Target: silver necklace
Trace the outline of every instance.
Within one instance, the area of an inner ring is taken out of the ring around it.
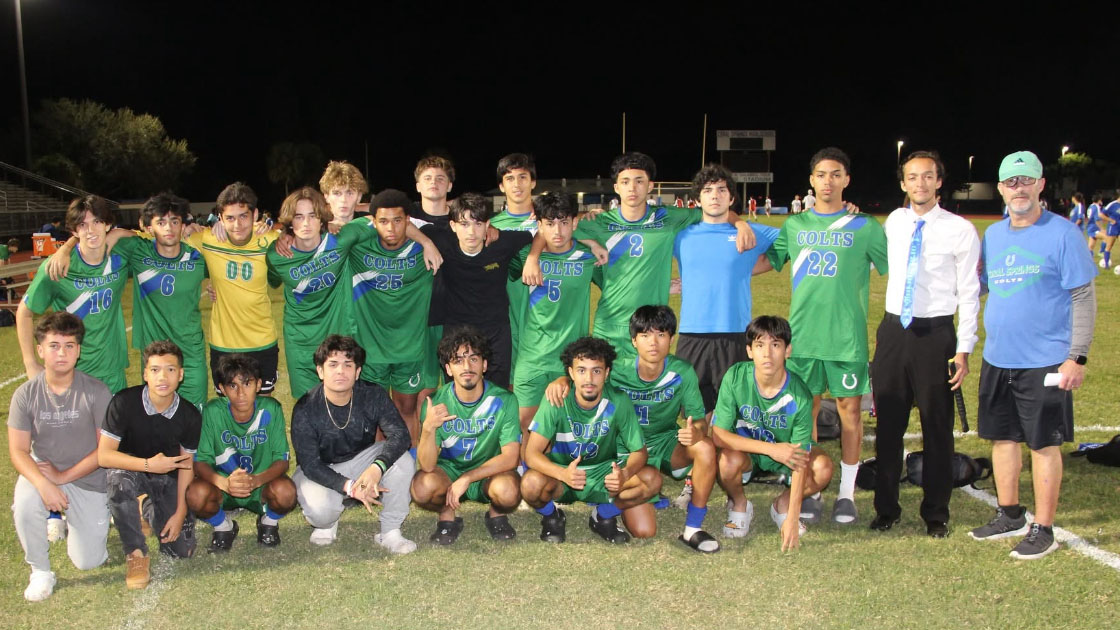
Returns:
[[[44,389],[48,397],[48,400],[55,408],[58,412],[68,405],[73,396],[73,392],[72,387],[69,387],[58,397],[52,392],[49,384],[44,383]],[[60,404],[59,399],[64,397],[64,400]]]
[[[349,408],[346,422],[340,427],[334,420],[330,408],[330,403],[324,394],[325,407],[332,425],[338,430],[344,430],[350,423],[352,415],[353,397],[353,392],[349,404]]]

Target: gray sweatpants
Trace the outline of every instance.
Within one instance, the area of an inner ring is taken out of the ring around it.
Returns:
[[[67,543],[69,556],[75,567],[81,570],[92,569],[104,563],[108,558],[106,543],[109,526],[109,511],[106,493],[85,490],[73,484],[64,484],[58,487],[67,497],[70,506],[65,511],[68,527]],[[38,491],[33,484],[21,475],[16,482],[12,507],[16,531],[25,553],[25,560],[35,570],[50,572],[49,545],[47,534],[47,517],[49,513]]]
[[[389,491],[381,495],[380,523],[382,534],[400,528],[409,512],[411,480],[415,472],[415,461],[407,451],[383,475],[380,485]],[[293,476],[298,499],[306,519],[313,527],[323,529],[332,527],[338,520],[344,508],[344,495],[308,479],[298,467]],[[385,442],[377,442],[348,461],[328,465],[331,469],[350,479],[355,479],[374,462],[383,449]]]

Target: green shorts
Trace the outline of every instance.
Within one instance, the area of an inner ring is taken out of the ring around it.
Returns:
[[[318,346],[307,346],[285,342],[285,365],[288,375],[292,399],[298,401],[304,394],[321,383],[313,358]]]
[[[241,508],[259,514],[264,514],[265,510],[265,506],[261,496],[262,492],[262,488],[256,488],[248,497],[240,498],[223,493],[223,499],[221,507],[224,510],[229,510]]]
[[[434,389],[439,387],[444,379],[444,373],[438,359],[437,349],[443,335],[443,325],[429,327],[426,343],[426,350],[423,359],[423,364],[421,374],[421,387],[425,389]]]
[[[656,435],[645,435],[645,441],[648,453],[647,464],[676,480],[683,480],[693,468],[691,461],[685,467],[674,470],[671,466],[672,455],[679,443],[676,432],[667,431]]]
[[[568,504],[578,502],[599,504],[600,503],[610,503],[613,499],[605,487],[605,478],[611,471],[611,464],[608,462],[590,466],[578,466],[587,472],[586,483],[583,489],[575,490],[562,483],[563,493],[555,500],[559,503]]]
[[[364,366],[361,376],[363,380],[376,383],[388,390],[405,394],[414,394],[419,392],[422,388],[424,360],[410,362],[392,363],[368,363]]]
[[[520,407],[536,407],[542,403],[547,386],[555,379],[565,374],[561,371],[556,372],[548,371],[542,371],[526,366],[521,366],[515,374],[513,388]]]
[[[800,357],[792,357],[786,361],[786,367],[804,381],[814,397],[829,391],[835,398],[862,396],[870,391],[867,361],[832,361]]]
[[[621,325],[613,325],[595,320],[593,327],[593,336],[599,338],[607,340],[614,348],[619,358],[636,356],[636,352],[631,339],[629,331],[629,321]]]
[[[470,501],[485,504],[490,504],[490,499],[482,486],[490,479],[481,479],[470,484],[465,494],[461,497],[460,501]],[[452,482],[459,478],[464,473],[451,468],[437,464],[441,470],[445,473]]]

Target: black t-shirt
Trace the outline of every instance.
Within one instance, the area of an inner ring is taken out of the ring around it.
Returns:
[[[467,255],[460,249],[456,235],[448,228],[439,228],[431,225],[421,228],[433,241],[445,260],[436,276],[442,276],[443,296],[441,321],[429,322],[434,325],[471,324],[492,327],[503,322],[509,327],[508,314],[509,305],[506,284],[510,262],[520,249],[532,242],[534,236],[531,232],[509,231],[501,232],[498,239],[473,256]]]
[[[449,214],[441,215],[432,215],[423,210],[422,202],[414,202],[407,210],[408,216],[414,219],[442,227],[446,227],[449,221]]]
[[[109,404],[102,433],[120,442],[119,451],[136,457],[149,458],[161,452],[167,456],[172,457],[180,455],[180,448],[192,453],[197,450],[201,426],[201,414],[195,406],[181,398],[175,414],[169,419],[161,414],[148,415],[143,407],[142,394],[145,385],[139,385],[123,389],[113,397]]]

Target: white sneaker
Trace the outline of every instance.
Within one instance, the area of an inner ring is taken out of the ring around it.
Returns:
[[[47,537],[49,543],[54,543],[66,539],[67,535],[67,525],[64,518],[47,518]]]
[[[779,514],[773,504],[770,505],[770,515],[772,520],[777,526],[780,531],[788,515],[789,514]],[[807,528],[803,522],[799,519],[798,523],[799,527],[799,537],[805,536],[807,532]]]
[[[36,602],[45,600],[51,596],[56,580],[55,574],[51,571],[43,571],[33,570],[27,587],[24,592],[25,599],[32,602]]]
[[[338,521],[328,528],[313,528],[310,538],[310,543],[320,546],[326,546],[332,544],[337,538]]]
[[[747,536],[749,532],[751,522],[753,518],[753,504],[748,500],[746,504],[746,510],[742,513],[737,513],[732,511],[732,504],[728,501],[728,516],[726,524],[722,528],[723,537],[740,538]]]
[[[390,552],[396,554],[406,554],[416,550],[417,546],[415,542],[409,540],[403,537],[399,529],[394,529],[387,533],[375,535],[375,542]]]

